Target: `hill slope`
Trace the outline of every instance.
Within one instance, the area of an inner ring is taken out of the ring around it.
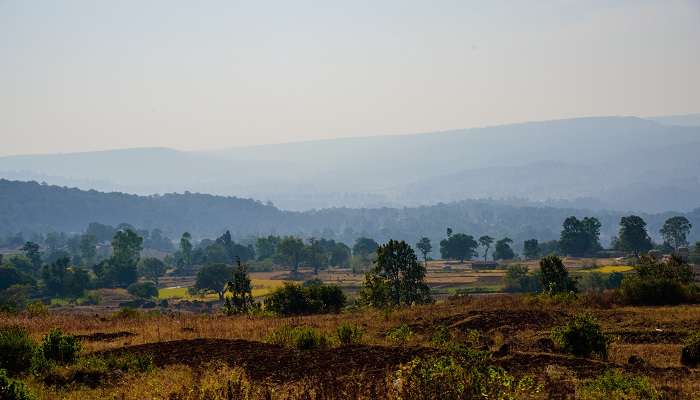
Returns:
[[[558,238],[562,221],[570,215],[598,217],[603,222],[602,239],[605,244],[616,233],[621,212],[595,211],[570,208],[542,207],[527,203],[475,200],[408,208],[369,208],[361,209],[335,208],[302,212],[283,211],[253,200],[191,193],[142,196],[81,190],[28,182],[0,180],[0,234],[60,231],[81,233],[91,221],[115,225],[126,222],[141,228],[161,228],[171,237],[178,237],[183,231],[189,231],[197,237],[214,237],[228,228],[236,238],[272,234],[293,234],[308,237],[331,237],[351,244],[358,236],[370,236],[382,242],[392,237],[414,243],[422,236],[429,236],[436,244],[443,237],[446,227],[476,236],[487,234],[496,237],[508,236],[516,241],[516,247],[526,239],[550,240]],[[674,213],[641,214],[648,222],[651,236],[658,236],[658,230],[665,219]],[[700,226],[700,209],[687,214],[694,226]],[[691,239],[700,238],[693,232]]]
[[[521,197],[533,200],[595,198],[601,207],[620,210],[636,209],[654,212],[672,209],[687,210],[700,206],[699,161],[696,156],[700,151],[700,127],[668,125],[633,117],[598,117],[539,122],[423,134],[342,139],[228,149],[206,152],[183,152],[167,149],[133,149],[84,153],[5,157],[0,159],[0,178],[45,181],[54,184],[141,194],[191,191],[272,200],[282,208],[299,210],[337,206],[363,207],[420,205],[471,198],[500,198]]]

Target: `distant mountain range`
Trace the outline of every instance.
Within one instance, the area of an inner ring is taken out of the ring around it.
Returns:
[[[271,234],[335,239],[351,244],[360,236],[368,236],[382,242],[391,238],[405,240],[412,244],[424,236],[431,238],[438,252],[437,242],[444,237],[446,228],[478,237],[486,234],[499,238],[507,236],[514,240],[516,249],[520,249],[524,240],[536,238],[541,241],[558,239],[563,220],[569,216],[596,216],[602,223],[601,238],[604,245],[617,233],[622,212],[579,209],[574,208],[534,206],[526,201],[471,200],[427,206],[396,208],[333,208],[303,212],[285,211],[256,200],[191,193],[142,196],[119,193],[106,193],[27,182],[0,180],[0,236],[12,235],[22,231],[27,238],[33,233],[64,232],[78,233],[83,231],[91,221],[115,226],[123,222],[145,229],[160,228],[171,238],[178,238],[184,231],[190,231],[196,238],[215,237],[229,229],[236,240]],[[650,234],[659,241],[659,229],[666,219],[679,213],[640,214],[648,222]],[[691,233],[690,240],[700,240],[700,208],[685,214],[696,228]]]
[[[658,212],[669,210],[689,211],[700,205],[700,119],[699,115],[646,118],[629,117],[597,117],[538,122],[420,134],[341,139],[223,149],[205,152],[185,152],[162,148],[147,148],[63,154],[0,157],[0,178],[30,180],[87,189],[145,194],[189,191],[270,200],[282,209],[295,210],[334,207],[405,207],[474,199],[522,199],[537,205],[564,205],[600,209]]]

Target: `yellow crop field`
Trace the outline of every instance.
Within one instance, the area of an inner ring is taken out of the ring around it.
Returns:
[[[602,266],[588,271],[593,272],[610,273],[619,272],[626,272],[630,271],[634,268],[630,266],[620,265],[609,265],[605,266]]]
[[[277,288],[283,286],[284,281],[280,280],[266,279],[257,279],[253,278],[251,281],[253,287],[252,294],[255,297],[265,296]],[[189,294],[186,287],[173,287],[169,288],[165,288],[159,289],[159,299],[187,299],[200,298],[197,296],[193,296]],[[210,294],[204,297],[207,299],[216,299],[218,298],[216,294]]]

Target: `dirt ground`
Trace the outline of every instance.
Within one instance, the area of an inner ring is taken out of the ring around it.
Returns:
[[[531,296],[498,295],[486,297],[473,296],[426,306],[413,307],[391,311],[367,310],[337,314],[289,318],[235,317],[174,313],[123,319],[105,316],[90,317],[66,314],[30,318],[26,316],[2,316],[1,325],[16,324],[26,326],[37,339],[53,327],[61,327],[64,331],[79,335],[86,353],[131,353],[152,355],[158,368],[164,371],[181,366],[196,371],[203,365],[217,363],[244,368],[252,380],[277,384],[313,379],[353,380],[359,374],[369,382],[381,382],[388,372],[416,357],[440,351],[430,343],[430,338],[439,326],[447,327],[457,342],[466,342],[492,352],[491,363],[502,367],[517,376],[532,375],[545,386],[544,398],[573,398],[578,383],[599,375],[609,369],[621,370],[631,374],[647,376],[668,399],[693,398],[700,390],[700,370],[680,365],[680,355],[683,339],[700,329],[700,306],[650,307],[587,306],[585,302],[552,304]],[[573,358],[554,348],[549,338],[552,328],[562,324],[579,312],[591,312],[600,322],[611,342],[608,360]],[[364,330],[363,345],[310,350],[295,350],[265,343],[266,335],[282,325],[309,326],[331,336],[340,323],[356,324]],[[387,330],[406,323],[414,334],[403,347],[386,339]],[[129,389],[116,383],[114,391]],[[60,398],[72,393],[63,391],[61,396],[48,398]]]

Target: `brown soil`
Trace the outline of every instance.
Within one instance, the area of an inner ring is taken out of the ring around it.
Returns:
[[[190,366],[199,366],[216,361],[244,367],[252,378],[280,382],[292,381],[311,376],[321,376],[330,372],[337,374],[360,372],[367,376],[383,376],[387,369],[409,361],[417,356],[425,355],[435,351],[429,348],[391,347],[358,345],[330,349],[294,350],[276,345],[243,340],[211,339],[193,339],[136,345],[103,352],[101,354],[116,354],[126,352],[140,354],[152,354],[157,367],[179,363]]]

